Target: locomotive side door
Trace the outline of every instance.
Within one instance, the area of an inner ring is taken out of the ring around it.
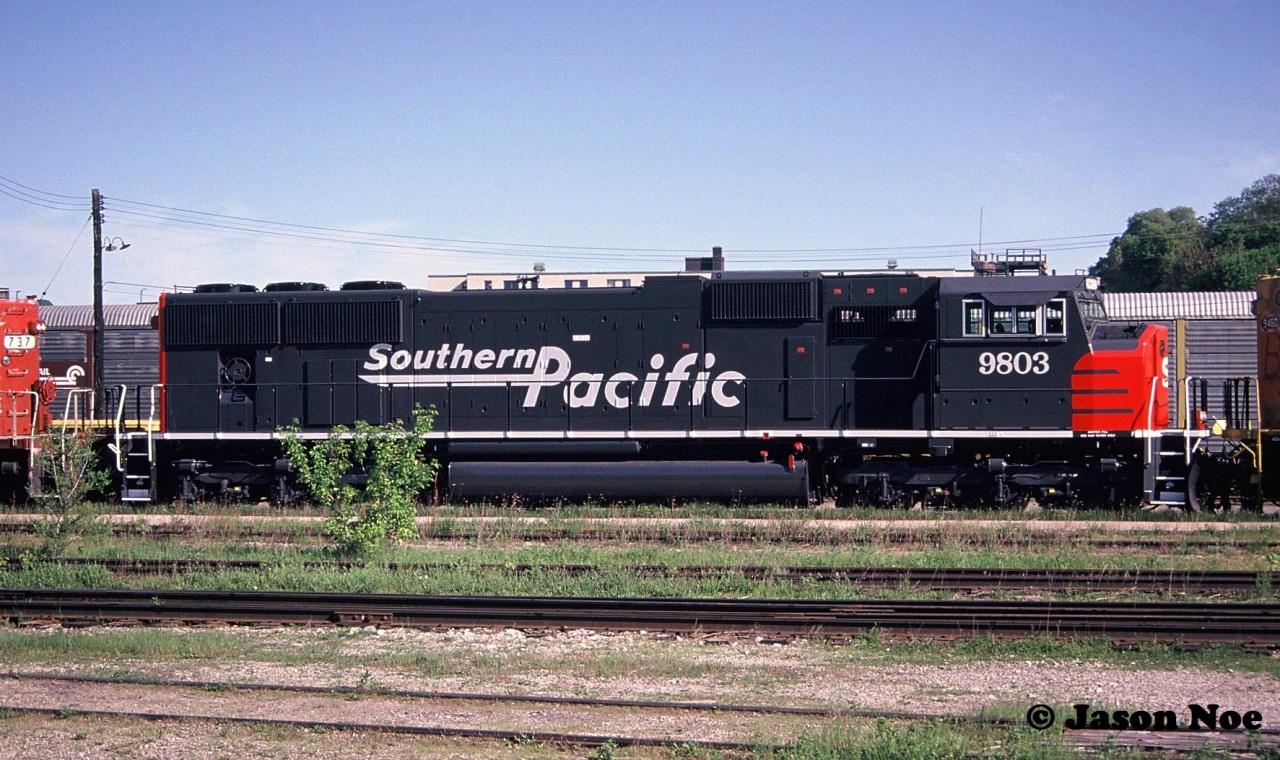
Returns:
[[[816,338],[809,336],[794,336],[784,339],[785,354],[785,417],[789,420],[812,420],[816,414],[816,369],[818,350],[818,344]]]

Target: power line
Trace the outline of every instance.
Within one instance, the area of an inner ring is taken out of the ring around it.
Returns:
[[[19,190],[15,190],[0,183],[0,194],[4,195],[27,204],[53,210],[87,212],[90,208],[86,205],[76,205],[53,201],[48,201]]]
[[[419,236],[391,233],[384,233],[281,222],[170,207],[111,197],[112,202],[171,212],[190,216],[207,217],[235,222],[316,232],[334,233],[369,238],[383,238],[445,244],[493,246],[507,248],[523,248],[638,253],[692,253],[703,252],[703,248],[647,248],[569,245],[534,243],[500,242]],[[182,217],[155,215],[154,218],[165,218],[177,222],[196,222]]]
[[[58,266],[40,295],[40,298],[44,298],[50,288],[65,264],[69,256],[82,236],[91,221],[91,217],[86,217],[84,222],[72,244],[62,258]]]
[[[109,198],[110,207],[122,225],[170,232],[180,228],[299,241],[311,247],[358,247],[372,249],[375,254],[420,256],[426,254],[439,254],[496,258],[526,258],[531,254],[567,261],[633,263],[637,254],[704,254],[705,248],[620,247],[488,241],[376,232],[283,222],[187,209],[119,198]],[[904,246],[733,249],[733,256],[743,262],[775,262],[778,255],[798,256],[812,262],[870,261],[886,255],[914,260],[966,259],[973,247],[973,242]],[[1048,252],[1101,250],[1126,233],[1097,233],[1088,235],[987,242],[984,247],[990,249],[1022,247],[1036,247]],[[87,212],[89,205],[72,196],[46,192],[0,176],[0,194],[28,204],[55,210]],[[1128,236],[1142,238],[1157,238],[1185,234],[1186,230],[1169,230]],[[1229,223],[1234,229],[1273,223],[1277,219],[1260,218],[1246,222]]]
[[[615,247],[490,241],[372,232],[314,225],[306,225],[194,210],[111,197],[106,199],[116,216],[131,220],[137,226],[165,231],[171,227],[140,224],[138,220],[147,220],[164,224],[337,245],[372,247],[391,254],[443,253],[503,258],[524,258],[535,251],[541,255],[574,261],[631,262],[636,254],[693,254],[706,252],[704,248]],[[734,255],[745,261],[767,261],[780,254],[801,255],[816,261],[869,260],[888,253],[903,258],[935,259],[965,257],[972,246],[969,242],[933,245],[772,249],[735,249]],[[55,199],[75,197],[38,190],[0,176],[19,190],[0,185],[0,192],[25,202],[61,210],[82,210],[87,208],[84,203],[67,204]],[[1113,236],[1109,234],[993,242],[991,246],[1040,244],[1049,245],[1061,240],[1085,240]],[[831,254],[818,257],[813,254]]]
[[[111,198],[113,204],[123,203],[172,213],[152,213],[113,206],[117,214],[195,226],[280,237],[358,244],[413,251],[429,250],[495,256],[527,256],[530,249],[549,253],[562,252],[568,257],[580,259],[629,258],[635,253],[660,253],[683,254],[705,253],[705,248],[654,248],[594,246],[486,241],[358,231],[348,229],[275,222],[245,217],[208,213]],[[778,254],[905,254],[953,250],[952,256],[966,256],[973,244],[967,243],[902,246],[734,249],[734,256],[753,255],[766,257]],[[1107,243],[1117,233],[1099,233],[1069,237],[998,241],[988,244],[995,246],[1012,246],[1096,240],[1093,247]],[[334,241],[333,234],[344,236],[340,240]],[[203,218],[224,220],[217,223]],[[480,248],[462,246],[486,246]]]
[[[0,176],[0,181],[48,198],[72,200],[73,201],[83,201],[82,196],[62,195],[36,189],[6,177]],[[87,204],[80,204],[85,205],[87,210]]]

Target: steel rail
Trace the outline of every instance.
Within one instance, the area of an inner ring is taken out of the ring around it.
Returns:
[[[620,747],[690,747],[748,753],[764,750],[786,750],[790,744],[619,735],[577,734],[398,724],[364,723],[200,714],[18,706],[2,705],[5,711],[15,714],[45,715],[65,720],[77,716],[97,718],[125,718],[152,721],[203,721],[212,723],[335,731],[355,731],[412,736],[425,736],[512,742],[532,742],[566,746],[597,747],[608,745]],[[1206,748],[1225,749],[1237,756],[1258,756],[1259,751],[1273,751],[1277,745],[1272,742],[1255,743],[1248,735],[1219,731],[1167,733],[1086,730],[1061,735],[1060,742],[1083,749],[1122,747],[1190,754],[1203,752]],[[932,719],[956,722],[954,718],[944,717]],[[1261,734],[1272,734],[1268,729]]]
[[[0,614],[15,624],[47,619],[73,625],[115,622],[156,623],[215,623],[323,625],[365,625],[432,628],[499,627],[756,634],[848,638],[875,631],[902,637],[944,638],[1053,636],[1061,638],[1104,637],[1124,642],[1235,643],[1260,649],[1280,647],[1280,604],[952,600],[761,600],[459,596],[283,592],[61,589],[0,589]]]
[[[723,713],[734,712],[768,715],[794,715],[820,717],[882,718],[900,720],[938,720],[954,723],[1021,726],[1023,718],[991,714],[981,709],[977,713],[945,714],[917,711],[737,704],[732,703],[600,698],[465,692],[446,692],[365,687],[322,686],[252,682],[191,680],[139,677],[113,677],[10,671],[0,677],[24,680],[41,680],[74,683],[188,688],[206,691],[236,690],[309,694],[369,696],[403,699],[526,704],[542,704]],[[1280,736],[1280,728],[1264,727],[1253,732],[1260,735]]]
[[[531,742],[573,746],[596,747],[605,745],[663,747],[692,745],[708,749],[748,752],[770,747],[780,749],[786,746],[747,742],[616,735],[578,734],[532,731],[517,731],[439,726],[343,722],[275,718],[111,710],[30,707],[2,705],[7,712],[52,716],[62,719],[73,716],[104,718],[131,718],[147,720],[180,721],[200,720],[209,722],[311,729],[339,730],[516,742]]]
[[[0,677],[24,680],[44,680],[74,683],[176,687],[209,690],[233,689],[249,691],[271,691],[291,693],[373,696],[403,699],[471,701],[501,703],[522,703],[707,712],[736,712],[769,715],[794,715],[818,717],[853,717],[933,720],[998,724],[1017,724],[1017,719],[981,713],[955,716],[914,711],[874,710],[859,708],[834,708],[739,704],[734,703],[600,698],[461,692],[446,692],[363,687],[321,686],[228,681],[198,681],[174,679],[131,677],[110,677],[10,671]]]
[[[753,580],[808,582],[842,581],[866,586],[950,590],[1008,588],[1065,591],[1196,592],[1261,591],[1280,588],[1280,572],[1167,569],[1097,569],[826,566],[698,565],[629,564],[613,566],[586,564],[517,564],[395,563],[373,564],[309,561],[289,564],[256,560],[174,558],[170,559],[65,557],[44,560],[52,564],[97,566],[119,575],[156,575],[233,570],[260,571],[289,565],[314,570],[347,571],[366,567],[396,572],[424,573],[462,569],[521,575],[551,572],[577,577],[612,572],[641,577],[682,578],[716,578],[737,576]],[[0,558],[0,569],[18,570],[25,566],[23,557]]]

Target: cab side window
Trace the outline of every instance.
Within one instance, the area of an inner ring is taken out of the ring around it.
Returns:
[[[1013,307],[1005,307],[1001,306],[992,308],[991,313],[991,334],[996,335],[1014,334],[1015,330],[1015,326],[1014,311]]]
[[[1035,336],[1041,335],[1059,337],[1066,335],[1066,298],[1050,299],[1045,305],[997,305],[976,299],[963,301],[963,337]]]
[[[964,318],[963,335],[969,337],[986,335],[985,322],[985,301],[979,300],[968,300],[963,302]]]
[[[1055,299],[1048,302],[1045,307],[1045,323],[1044,334],[1049,335],[1060,336],[1065,335],[1066,330],[1065,309],[1065,299]]]
[[[1037,307],[1025,306],[1019,306],[1014,308],[1014,332],[1018,334],[1033,335],[1038,333],[1039,319],[1039,310]]]

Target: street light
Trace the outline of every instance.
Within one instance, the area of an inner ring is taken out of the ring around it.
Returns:
[[[91,199],[94,241],[93,282],[93,390],[92,419],[98,419],[98,410],[104,410],[105,397],[104,378],[104,361],[103,354],[105,334],[105,323],[103,307],[102,254],[104,247],[101,231],[102,219],[102,201],[99,189],[92,189]],[[108,238],[105,250],[110,251],[122,250],[129,247],[120,237]]]

